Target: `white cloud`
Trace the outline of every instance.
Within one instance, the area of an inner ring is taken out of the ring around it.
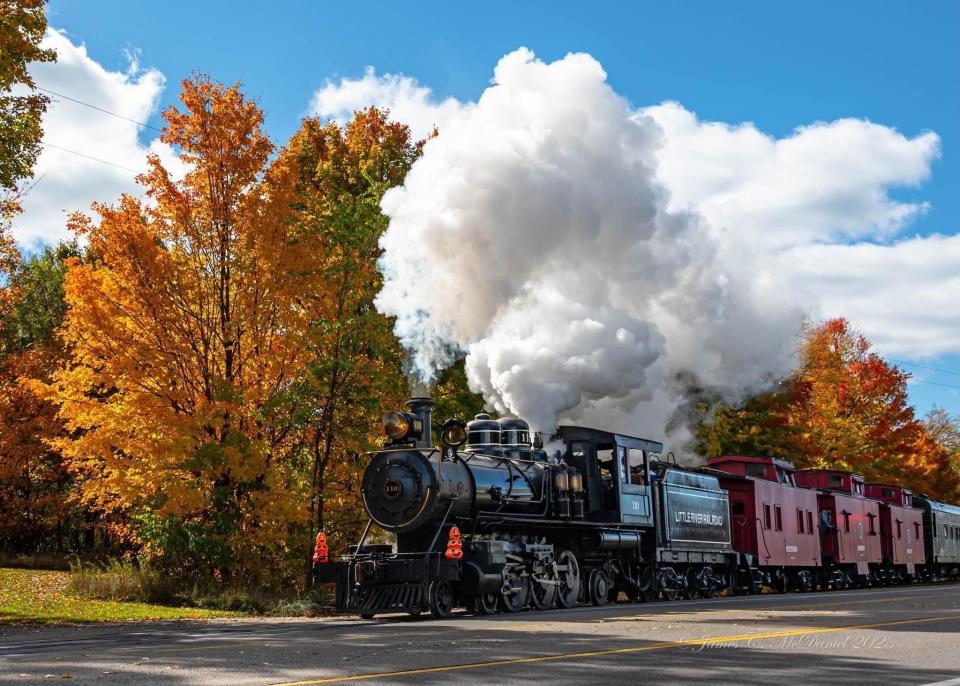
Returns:
[[[779,256],[776,265],[787,278],[789,288],[811,302],[818,302],[821,316],[847,316],[883,353],[896,357],[926,358],[960,351],[960,323],[957,305],[960,301],[960,235],[934,236],[908,238],[886,245],[872,243],[838,244],[813,244],[795,247]]]
[[[756,289],[755,298],[774,306],[786,291],[808,307],[814,316],[846,316],[887,354],[918,357],[960,352],[960,331],[955,304],[960,296],[960,277],[957,272],[959,235],[904,237],[912,221],[928,209],[927,203],[898,200],[891,195],[896,189],[917,187],[930,178],[932,162],[940,155],[940,138],[932,131],[909,137],[893,128],[861,119],[843,119],[800,126],[782,139],[765,133],[751,123],[705,122],[675,101],[635,110],[632,115],[637,122],[654,120],[661,129],[657,176],[669,192],[669,210],[691,210],[704,217],[724,261],[756,276],[737,287]],[[372,105],[390,107],[396,120],[408,123],[421,135],[437,125],[443,133],[476,105],[436,97],[430,89],[410,76],[378,75],[370,67],[362,78],[327,82],[313,97],[313,112],[343,121],[352,111]]]
[[[454,98],[436,99],[429,88],[419,85],[416,80],[408,76],[389,74],[378,77],[373,67],[368,67],[362,78],[345,78],[338,81],[327,80],[323,87],[314,93],[310,108],[311,112],[342,123],[350,119],[355,111],[374,105],[389,106],[392,120],[407,124],[418,139],[426,138],[436,128],[442,130],[454,119],[460,115],[465,106]]]
[[[140,194],[142,190],[132,178],[146,169],[146,155],[152,151],[176,168],[177,163],[169,147],[159,142],[155,130],[142,133],[139,125],[52,95],[51,101],[43,121],[44,139],[47,143],[110,162],[126,169],[111,166],[50,147],[44,148],[36,165],[33,186],[24,202],[24,213],[15,221],[14,234],[21,243],[32,246],[53,242],[69,234],[65,226],[67,215],[74,210],[87,211],[93,201],[115,202],[122,193]],[[155,69],[140,70],[136,54],[129,54],[130,64],[126,72],[107,70],[89,56],[83,44],[74,44],[63,32],[49,29],[42,46],[56,49],[58,62],[32,65],[30,71],[39,86],[83,101],[137,121],[144,121],[156,110],[165,81],[164,76]]]
[[[939,155],[939,136],[929,131],[910,139],[891,128],[863,120],[845,119],[802,126],[788,136],[777,140],[749,123],[733,126],[716,122],[704,122],[678,104],[672,102],[640,110],[655,119],[665,133],[659,156],[659,175],[671,192],[671,208],[696,210],[718,231],[734,242],[762,243],[767,248],[780,248],[820,241],[835,241],[867,237],[885,238],[898,234],[910,221],[925,210],[927,205],[895,201],[888,195],[891,188],[916,186],[929,178],[931,161]]]

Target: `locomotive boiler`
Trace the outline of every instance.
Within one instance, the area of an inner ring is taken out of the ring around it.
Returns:
[[[550,469],[543,459],[534,459],[527,423],[517,419],[493,420],[487,415],[480,415],[466,427],[452,421],[445,431],[446,446],[442,452],[432,448],[429,431],[433,401],[418,397],[408,402],[411,413],[390,412],[384,419],[385,429],[391,440],[383,451],[375,454],[364,474],[361,489],[364,505],[374,524],[395,534],[412,534],[398,537],[404,548],[419,543],[421,536],[416,534],[436,525],[440,520],[472,518],[481,512],[497,512],[505,514],[533,514],[543,510],[545,499],[544,481]],[[456,450],[466,439],[466,451]]]

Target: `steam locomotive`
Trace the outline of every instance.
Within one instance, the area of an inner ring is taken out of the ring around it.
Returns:
[[[719,590],[753,594],[766,585],[780,590],[846,587],[960,573],[960,508],[929,501],[922,510],[903,503],[909,492],[890,485],[888,502],[869,499],[847,478],[849,494],[817,486],[818,473],[795,472],[789,462],[768,458],[721,456],[704,468],[685,468],[664,457],[661,442],[580,426],[560,426],[545,449],[522,419],[478,415],[470,422],[450,418],[443,425],[438,449],[431,435],[433,400],[413,397],[406,412],[390,412],[382,418],[387,441],[382,450],[372,453],[360,490],[369,520],[360,540],[340,559],[330,559],[325,534],[319,532],[313,559],[313,576],[316,583],[336,583],[336,608],[370,618],[380,613],[429,613],[442,619],[461,606],[480,614],[573,606],[582,601],[601,606],[624,595],[631,601],[714,596]],[[885,534],[892,542],[894,521],[902,538],[906,511],[924,513],[922,527],[909,526],[911,545],[865,546],[863,536]],[[393,544],[368,542],[373,526],[396,537]],[[874,503],[854,508],[856,498]]]

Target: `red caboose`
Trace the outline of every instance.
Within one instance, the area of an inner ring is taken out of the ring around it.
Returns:
[[[817,494],[814,490],[798,487],[795,482],[795,469],[790,462],[770,457],[723,455],[708,459],[709,467],[731,474],[720,478],[721,487],[728,490],[730,499],[732,540],[734,551],[752,556],[753,562],[771,584],[782,590],[794,589],[809,590],[816,584],[821,561],[820,541],[816,527],[817,513]]]
[[[866,498],[864,477],[843,470],[802,470],[796,474],[797,484],[818,489],[818,502],[823,562],[835,578],[844,584],[864,584],[877,578],[876,573],[882,561],[881,543],[879,533],[879,502]]]
[[[898,582],[916,577],[916,566],[926,562],[923,534],[922,510],[912,507],[912,492],[900,486],[883,484],[866,484],[866,496],[880,501],[880,533],[883,564],[879,571],[887,581]]]

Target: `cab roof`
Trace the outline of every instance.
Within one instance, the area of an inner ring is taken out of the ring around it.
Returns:
[[[663,452],[663,443],[620,433],[580,426],[565,425],[558,427],[555,437],[559,438],[565,442],[576,441],[586,441],[594,443],[613,443],[627,447],[639,448],[648,452],[659,453]]]

